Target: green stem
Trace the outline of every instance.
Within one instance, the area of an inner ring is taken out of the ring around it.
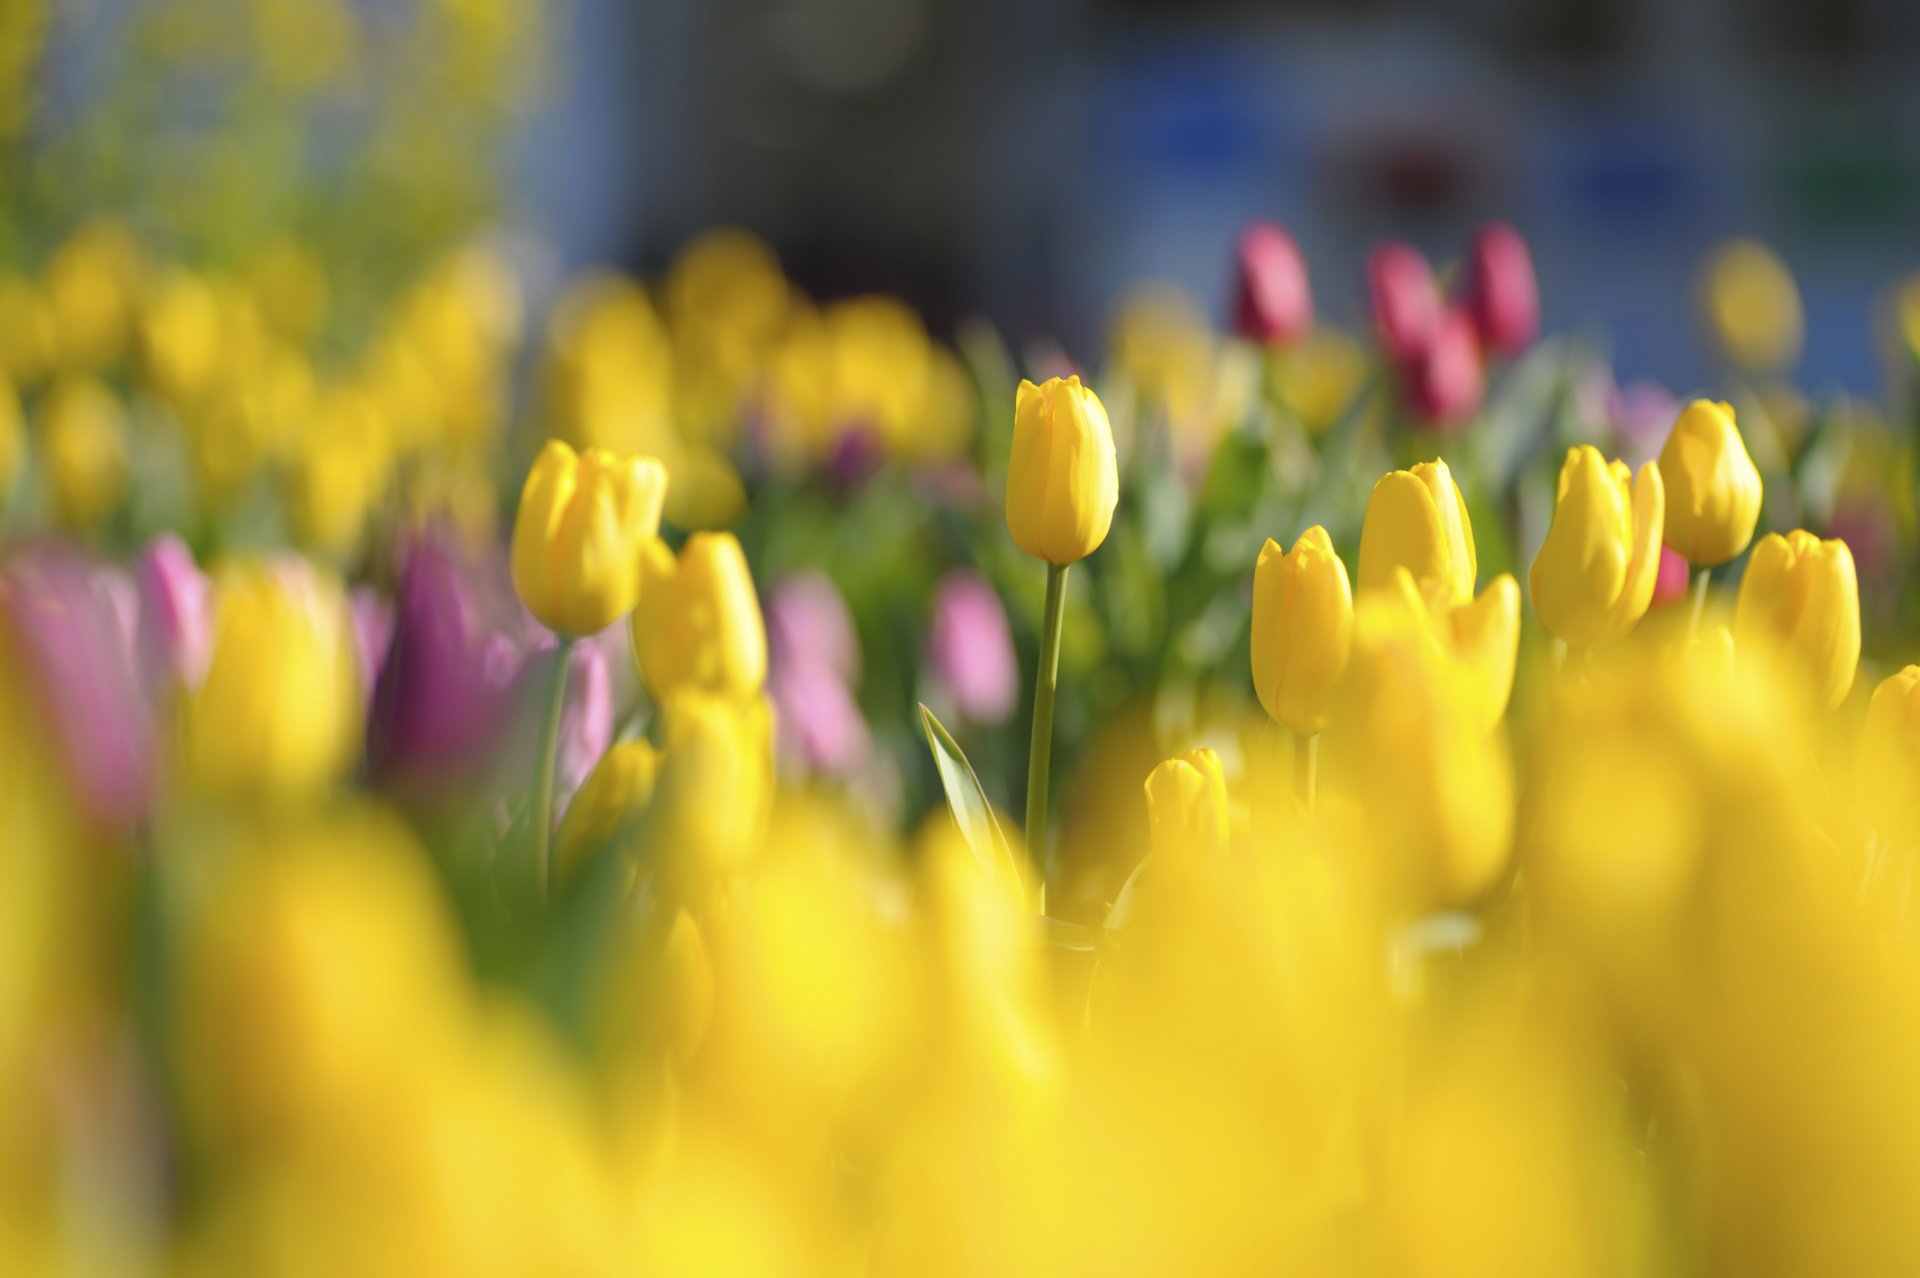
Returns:
[[[1689,627],[1689,638],[1697,635],[1704,610],[1712,570],[1710,566],[1703,566],[1695,569],[1692,587],[1692,603]]]
[[[555,669],[550,682],[537,763],[536,796],[534,815],[535,850],[535,887],[538,898],[544,901],[548,897],[550,887],[555,779],[559,738],[570,666],[570,656],[574,640],[569,636],[561,636],[554,652]]]
[[[1067,565],[1050,564],[1035,688],[1026,803],[1026,837],[1029,854],[1044,877],[1048,865],[1046,829],[1052,728],[1060,642],[1063,618]]]
[[[1294,754],[1295,789],[1305,810],[1310,813],[1314,810],[1317,794],[1317,758],[1320,733],[1296,735]]]

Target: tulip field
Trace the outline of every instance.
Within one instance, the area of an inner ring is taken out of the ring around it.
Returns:
[[[1175,289],[1143,282],[1094,348],[1012,343],[983,319],[939,331],[894,296],[809,297],[758,235],[721,227],[692,237],[657,276],[594,268],[550,278],[443,173],[397,174],[334,196],[406,211],[395,225],[204,228],[162,196],[56,200],[28,181],[0,243],[0,1132],[0,1275],[331,1275],[1896,1275],[1920,1271],[1920,982],[1920,582],[1915,579],[1920,285],[1890,278],[1886,399],[1812,399],[1789,380],[1806,325],[1790,267],[1758,241],[1726,242],[1664,304],[1694,308],[1721,361],[1717,379],[1681,395],[1616,376],[1590,338],[1545,331],[1525,229],[1495,221],[1436,257],[1389,239],[1359,260],[1309,260],[1283,225],[1261,219],[1215,249],[1231,303],[1215,316]],[[436,84],[475,113],[508,83],[506,41],[445,14]],[[24,175],[74,153],[0,137]],[[1315,305],[1337,281],[1367,300],[1350,318]]]

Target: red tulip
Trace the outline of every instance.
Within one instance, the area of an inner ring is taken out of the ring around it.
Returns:
[[[1257,220],[1246,227],[1239,240],[1234,323],[1236,334],[1252,342],[1285,346],[1301,339],[1313,325],[1313,302],[1306,264],[1294,240],[1279,225]]]
[[[1538,286],[1531,256],[1523,237],[1508,224],[1496,222],[1484,226],[1474,238],[1468,257],[1467,295],[1473,322],[1483,345],[1489,352],[1510,357],[1529,346],[1537,335],[1539,316]]]
[[[1652,605],[1657,606],[1676,601],[1687,596],[1690,582],[1690,565],[1684,557],[1669,547],[1663,545],[1652,598]]]
[[[1433,339],[1440,313],[1441,297],[1430,266],[1419,251],[1401,242],[1388,241],[1375,247],[1367,262],[1367,274],[1375,328],[1381,346],[1395,363],[1406,363],[1423,353]]]
[[[1403,385],[1414,414],[1427,424],[1443,426],[1463,424],[1478,411],[1484,389],[1482,359],[1472,320],[1462,308],[1450,305],[1437,316],[1429,341],[1402,364]]]

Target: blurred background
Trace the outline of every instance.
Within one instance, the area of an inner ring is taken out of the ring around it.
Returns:
[[[1144,277],[1178,282],[1220,314],[1227,301],[1231,241],[1249,217],[1275,217],[1300,241],[1323,313],[1355,328],[1364,320],[1363,254],[1380,236],[1404,237],[1443,264],[1487,217],[1510,219],[1529,240],[1539,269],[1545,331],[1577,331],[1612,344],[1619,379],[1655,378],[1679,392],[1708,387],[1712,366],[1690,302],[1700,260],[1725,235],[1753,235],[1780,250],[1804,289],[1808,340],[1797,380],[1808,392],[1866,391],[1882,381],[1869,323],[1879,289],[1917,263],[1911,232],[1920,203],[1920,8],[1899,0],[973,0],[578,0],[559,26],[570,76],[524,139],[522,194],[569,264],[603,260],[652,274],[699,228],[736,223],[768,237],[799,284],[824,298],[876,289],[902,294],[940,331],[978,311],[1016,343],[1044,332],[1090,359],[1123,290]]]

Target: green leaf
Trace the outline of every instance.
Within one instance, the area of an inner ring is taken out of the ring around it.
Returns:
[[[1010,885],[1025,894],[1025,878],[968,759],[950,734],[923,703],[918,709],[952,818],[991,883]]]

